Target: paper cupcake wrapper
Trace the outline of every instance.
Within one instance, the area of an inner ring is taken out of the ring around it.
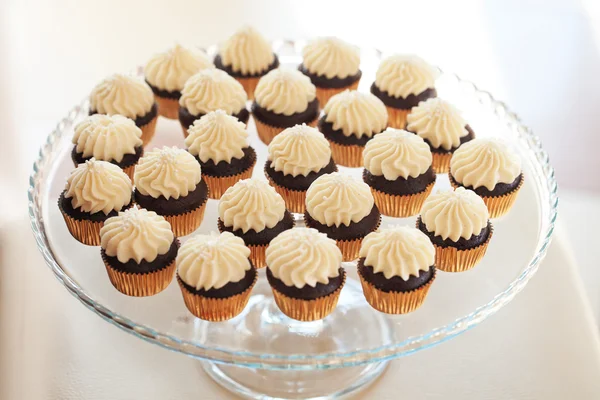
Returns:
[[[511,191],[503,195],[497,196],[479,196],[482,198],[488,209],[490,219],[491,218],[498,218],[506,214],[512,207],[516,200],[518,193],[523,185],[526,176],[522,175],[521,180],[517,187]],[[449,172],[448,174],[451,186],[455,189],[461,186],[452,176]]]
[[[163,215],[164,218],[170,223],[172,231],[176,237],[186,236],[194,232],[201,224],[203,219],[207,201],[205,200],[200,206],[193,210],[182,214],[170,215]]]
[[[151,121],[144,125],[139,128],[142,130],[142,134],[141,138],[143,142],[143,146],[146,146],[152,139],[155,133],[157,121],[158,119],[158,113]]]
[[[368,303],[375,309],[381,312],[392,314],[405,314],[414,311],[420,307],[424,301],[432,284],[435,279],[435,271],[432,278],[424,285],[411,291],[403,292],[385,292],[378,289],[364,278],[359,271],[359,275],[364,295]]]
[[[405,129],[407,121],[407,117],[411,110],[409,109],[402,109],[386,106],[387,111],[388,115],[388,126],[394,128]]]
[[[87,220],[77,220],[67,214],[61,209],[61,211],[68,229],[72,236],[81,243],[92,246],[100,246],[100,230],[103,226],[104,222],[100,222]]]
[[[250,101],[254,100],[254,92],[259,81],[261,77],[251,77],[245,78],[239,77],[235,77],[236,80],[243,86],[248,98]]]
[[[176,267],[175,258],[171,263],[156,271],[145,273],[131,273],[119,271],[115,269],[107,263],[106,259],[102,257],[111,283],[118,291],[128,296],[139,297],[152,296],[166,289],[172,280]]]
[[[257,130],[258,135],[262,142],[267,145],[271,142],[274,137],[286,128],[272,126],[261,122],[258,118],[254,118]],[[307,126],[317,127],[318,117],[311,121],[305,124],[309,125]]]
[[[332,157],[335,163],[347,167],[351,167],[355,168],[364,166],[363,158],[363,154],[364,146],[352,145],[342,145],[329,140],[328,139],[332,153]]]
[[[334,292],[329,295],[310,300],[300,299],[290,297],[272,288],[273,295],[276,303],[280,310],[287,316],[293,319],[301,321],[313,321],[323,319],[335,309],[342,289],[346,280],[346,273],[344,272],[342,283]]]
[[[331,97],[342,92],[346,90],[357,90],[360,80],[360,79],[348,86],[343,87],[339,88],[326,88],[316,87],[316,96],[319,102],[320,108],[323,109]]]
[[[157,102],[159,115],[169,119],[178,119],[179,107],[179,100],[170,98],[162,97],[155,95],[155,101]]]
[[[426,187],[424,191],[415,194],[405,195],[395,195],[386,193],[378,190],[371,187],[371,191],[373,195],[376,204],[380,212],[384,215],[399,218],[403,218],[413,216],[419,213],[424,202],[430,194],[435,183],[435,180]]]
[[[305,204],[306,196],[306,191],[302,191],[289,189],[284,187],[277,184],[266,174],[266,175],[270,185],[282,196],[285,202],[287,208],[290,212],[297,213],[304,213],[306,208]]]
[[[220,177],[215,177],[207,175],[202,175],[202,178],[206,183],[209,189],[209,198],[219,200],[227,189],[232,186],[236,183],[241,180],[250,178],[252,176],[254,165],[255,167],[256,162],[249,167],[249,168],[242,172],[236,175]]]
[[[215,322],[224,321],[232,318],[241,313],[247,304],[252,290],[257,281],[258,274],[256,274],[254,281],[244,292],[224,298],[212,298],[206,297],[190,292],[183,284],[178,275],[177,278],[183,296],[184,302],[187,308],[194,316],[207,321]]]

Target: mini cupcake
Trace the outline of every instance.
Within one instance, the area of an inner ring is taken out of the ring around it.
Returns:
[[[418,214],[424,201],[429,195],[435,183],[436,175],[432,167],[432,155],[428,145],[423,139],[409,132],[393,128],[389,128],[368,142],[364,151],[364,164],[363,179],[370,187],[374,197],[375,203],[382,214],[394,217],[407,217]]]
[[[413,108],[407,119],[407,130],[416,134],[423,138],[429,145],[433,154],[433,166],[436,173],[447,173],[452,155],[462,144],[474,139],[475,135],[471,128],[462,117],[459,110],[447,101],[439,98],[432,98],[419,104],[418,106]]]
[[[174,236],[169,223],[162,217],[153,212],[134,207],[106,220],[104,225],[100,231],[101,243],[101,255],[107,270],[111,282],[116,289],[125,295],[140,297],[154,295],[164,290],[171,283],[175,270],[175,260],[179,246],[179,242]]]
[[[199,119],[204,115],[210,112],[220,109],[224,110],[227,114],[232,115],[245,124],[247,124],[249,117],[249,112],[246,108],[247,95],[241,84],[225,72],[218,69],[205,69],[194,75],[187,80],[181,92],[179,114],[179,120],[184,132],[185,137],[188,133],[188,128],[192,125],[195,120]]]
[[[436,193],[428,198],[423,205],[421,212],[416,224],[417,228],[427,235],[436,249],[436,259],[435,264],[436,268],[448,272],[461,272],[473,268],[484,256],[493,233],[492,225],[489,221],[489,214],[484,202],[475,192],[461,187],[455,190]]]
[[[284,199],[288,210],[297,213],[304,213],[305,209],[306,192],[313,181],[322,175],[337,171],[337,167],[332,158],[329,143],[317,129],[304,124],[288,128],[275,137],[268,147],[268,159],[265,165],[265,174],[269,182]]]
[[[335,37],[322,37],[311,41],[305,46],[302,53],[303,57],[303,61],[298,68],[301,72],[309,77],[311,81],[316,87],[316,95],[322,108],[332,96],[341,92],[347,89],[355,90],[358,86],[362,73],[359,68],[360,64],[360,54],[359,49]]]
[[[476,139],[460,147],[451,158],[449,177],[451,183],[454,188],[461,186],[474,191],[483,199],[489,211],[491,218],[497,218],[507,213],[515,202],[518,193],[524,181],[521,165],[521,159],[503,142],[497,139]]]
[[[307,76],[303,75],[300,71],[281,67],[271,71],[261,78],[255,90],[252,108],[258,134],[260,138],[265,144],[269,144],[276,135],[286,128],[305,123],[311,126],[316,126],[319,110],[319,102],[316,96],[316,89]]]
[[[308,228],[298,228],[284,232],[275,238],[267,250],[266,258],[267,262],[267,279],[272,289],[275,301],[282,312],[289,317],[301,321],[311,321],[323,319],[335,309],[341,290],[345,283],[346,273],[341,266],[342,256],[334,241],[316,230]]]
[[[266,182],[253,179],[246,179],[238,182],[227,190],[220,199],[218,210],[219,214],[218,227],[220,232],[228,231],[243,239],[251,251],[250,258],[255,268],[261,268],[265,266],[265,251],[272,239],[285,230],[293,228],[294,221],[290,213],[286,210],[283,198]]]
[[[179,110],[179,99],[181,96],[181,92],[187,79],[201,70],[215,67],[208,56],[203,50],[193,47],[185,47],[178,44],[172,48],[164,52],[154,55],[147,63],[144,69],[145,79],[148,84],[154,93],[155,99],[158,105],[158,113],[164,117],[171,119],[177,119]]]
[[[117,114],[132,119],[135,123],[142,131],[142,140],[144,145],[148,144],[154,135],[155,131],[158,114],[157,107],[151,88],[142,80],[136,77],[120,74],[114,74],[105,79],[94,88],[90,95],[90,115],[97,114],[103,114],[112,115]]]
[[[390,127],[404,129],[406,124],[406,118],[413,107],[417,106],[420,102],[438,96],[434,86],[438,73],[432,66],[419,57],[412,55],[394,55],[383,60],[378,68],[375,81],[371,87],[371,92],[384,102],[388,112],[388,123]]]
[[[107,161],[118,166],[132,179],[136,163],[143,154],[142,132],[131,119],[118,115],[111,116],[96,114],[86,118],[76,126],[72,141],[74,145],[71,156],[76,167],[80,164],[93,158],[99,161]]]
[[[100,245],[100,231],[106,219],[116,215],[120,211],[130,205],[132,200],[132,183],[128,176],[117,166],[108,162],[92,159],[78,165],[71,173],[67,181],[66,187],[59,197],[58,204],[68,229],[73,237],[83,244],[95,246]]]
[[[434,264],[435,260],[435,249],[427,236],[415,228],[405,227],[392,227],[371,233],[365,237],[360,250],[360,257],[357,267],[366,300],[371,306],[379,311],[391,314],[404,314],[414,311],[421,306],[435,278],[436,272]]]
[[[371,94],[354,91],[345,91],[332,97],[325,106],[323,115],[319,121],[319,129],[325,136],[330,143],[334,161],[338,164],[348,167],[361,167],[363,163],[362,153],[367,142],[375,135],[386,129],[387,125],[387,113],[385,105],[376,97]]]
[[[222,110],[210,112],[194,122],[188,130],[189,134],[185,140],[186,147],[191,154],[196,157],[202,168],[202,175],[209,188],[209,197],[213,199],[219,199],[226,190],[240,180],[250,178],[257,159],[255,150],[249,146],[248,133],[245,125],[236,118],[227,114]]]
[[[357,259],[362,240],[365,236],[379,227],[381,220],[380,212],[374,202],[373,196],[368,185],[347,175],[336,172],[321,176],[314,181],[309,188],[306,195],[306,211],[304,215],[304,220],[307,227],[314,228],[335,240],[343,255],[343,261],[351,261]]]
[[[213,233],[209,235],[198,235],[191,238],[182,245],[176,260],[178,282],[182,292],[185,305],[192,314],[201,319],[214,322],[231,319],[242,312],[249,300],[251,291],[257,280],[257,273],[249,259],[250,251],[244,244],[243,240],[228,232],[224,232],[219,235]]]
[[[134,177],[135,189],[134,195],[135,201],[140,207],[153,211],[162,216],[169,222],[175,235],[179,237],[190,234],[200,226],[203,218],[209,192],[206,182],[201,177],[201,167],[195,158],[185,150],[174,147],[163,147],[151,151],[141,158],[135,169]]]
[[[226,72],[242,84],[250,100],[254,100],[254,92],[260,78],[270,71],[278,67],[279,63],[278,57],[273,51],[269,43],[257,30],[252,27],[244,27],[235,33],[219,47],[218,53],[214,60],[216,67]]]

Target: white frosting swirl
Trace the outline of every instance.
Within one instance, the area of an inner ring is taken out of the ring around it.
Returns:
[[[333,124],[333,129],[342,131],[345,136],[349,136],[354,135],[359,138],[363,136],[371,137],[375,134],[384,130],[387,126],[388,116],[386,108],[382,101],[372,94],[355,91],[346,90],[332,97],[325,106],[324,111],[326,121]]]
[[[142,80],[136,77],[122,74],[115,74],[108,77],[98,84],[92,91],[90,95],[90,109],[100,114],[118,114],[133,119],[143,116],[150,112],[154,103],[154,96],[150,87]]]
[[[274,62],[275,56],[270,44],[257,30],[252,27],[247,26],[240,29],[230,37],[220,46],[219,51],[223,65],[230,66],[233,71],[245,75],[254,75],[264,71]]]
[[[83,163],[78,165],[71,173],[67,180],[65,198],[71,198],[72,207],[91,214],[102,211],[106,216],[113,210],[118,211],[130,203],[132,194],[132,183],[128,176],[117,166],[105,161],[97,161],[93,158]]]
[[[284,200],[267,182],[255,179],[246,179],[238,182],[234,185],[226,190],[220,200],[218,209],[219,213],[219,217],[225,226],[231,227],[235,230],[241,229],[245,233],[251,229],[259,233],[266,228],[272,228],[280,221],[284,218],[286,209]]]
[[[271,166],[275,170],[294,177],[301,175],[306,176],[311,172],[317,172],[329,164],[331,157],[331,151],[329,143],[322,134],[315,128],[303,124],[292,127],[286,129],[276,136],[268,146],[268,160],[272,161]]]
[[[355,179],[350,176],[337,172],[324,175],[316,179],[310,186],[306,195],[306,208],[311,217],[319,222],[328,226],[337,226],[344,225],[349,226],[351,222],[358,222],[371,213],[374,203],[374,199],[372,194],[368,185],[362,181]]]
[[[195,190],[196,186],[201,181],[201,168],[199,163],[191,154],[184,150],[174,147],[164,147],[155,149],[147,153],[141,158],[136,166],[134,173],[134,181],[136,188],[142,195],[151,196],[155,198],[162,196],[167,199],[171,198],[178,199],[182,196],[187,196],[189,192]]]
[[[309,78],[297,70],[284,67],[279,67],[269,72],[260,79],[254,94],[256,103],[267,110],[277,114],[290,115],[307,110],[308,104],[314,100],[316,96],[316,88],[311,82]]]
[[[193,124],[188,131],[188,136],[185,140],[185,144],[191,154],[197,156],[203,163],[212,160],[216,163],[223,161],[230,163],[233,158],[241,159],[244,155],[243,149],[249,146],[248,134],[245,124],[241,122],[235,117],[228,115],[224,110],[216,110],[208,113],[199,119],[195,120]]]
[[[475,192],[460,187],[454,190],[439,192],[428,197],[421,210],[421,219],[428,231],[433,232],[437,236],[441,236],[444,240],[449,238],[453,241],[457,241],[461,237],[468,239],[472,236],[480,234],[482,230],[487,226],[489,217],[488,210],[482,198],[478,196]]]
[[[375,273],[383,273],[386,280],[397,276],[406,281],[412,276],[418,277],[421,271],[428,271],[435,261],[435,248],[427,236],[418,229],[404,226],[399,226],[382,229],[368,234],[363,240],[359,254],[361,258],[365,258],[364,265],[372,267]]]
[[[459,110],[450,103],[440,98],[431,98],[412,108],[411,112],[407,117],[407,129],[417,134],[428,141],[433,148],[441,148],[449,150],[460,146],[460,139],[468,134],[468,132],[465,127],[466,123]]]
[[[384,59],[377,70],[375,83],[378,88],[391,96],[398,98],[405,98],[412,94],[418,95],[426,90],[434,87],[438,72],[430,65],[420,57],[413,55],[407,55],[397,54]]]
[[[209,235],[196,235],[185,242],[179,250],[176,260],[178,275],[182,281],[198,290],[220,289],[230,282],[238,282],[244,278],[247,271],[252,268],[249,258],[250,250],[245,245],[243,240],[229,232],[218,234],[213,232]]]
[[[404,130],[391,128],[387,128],[384,132],[375,136],[372,140],[368,141],[363,151],[364,163],[365,168],[372,174],[378,176],[383,176],[388,180],[392,181],[401,177],[405,179],[409,177],[415,178],[424,173],[431,167],[432,161],[432,154],[430,149],[423,139],[418,136]]]
[[[266,251],[266,263],[273,276],[281,281],[287,286],[301,288],[307,285],[315,288],[317,283],[328,284],[330,278],[338,277],[342,259],[342,255],[335,241],[315,229],[307,228],[298,228],[284,231],[272,240]]]
[[[322,37],[310,41],[304,48],[302,52],[303,56],[303,66],[311,73],[320,76],[324,76],[329,79],[336,77],[342,79],[347,77],[356,75],[359,71],[360,61],[360,53],[357,47],[335,37]]]
[[[158,255],[167,254],[173,242],[174,236],[170,224],[161,216],[152,211],[141,209],[136,206],[117,214],[119,215],[106,220],[103,227],[100,231],[101,245],[107,255],[112,257],[116,256],[122,264],[132,259],[138,264],[143,260],[150,262],[154,261]]]
[[[194,75],[187,80],[181,92],[180,105],[186,108],[191,114],[196,115],[205,114],[211,111],[222,109],[229,114],[237,114],[246,106],[247,96],[245,91],[242,85],[224,71],[217,69],[205,69]]]
[[[458,149],[453,154],[450,165],[450,171],[455,180],[461,184],[476,189],[483,186],[492,191],[498,183],[513,183],[521,173],[521,160],[517,154],[513,153],[505,143],[498,139],[475,139],[464,144]]]
[[[157,88],[171,92],[180,91],[182,90],[186,81],[194,74],[203,69],[214,67],[213,63],[206,53],[201,49],[193,47],[185,47],[178,44],[172,48],[164,52],[155,55],[148,61],[144,69],[145,79],[152,85]]]
[[[93,157],[99,160],[121,162],[125,154],[135,154],[136,148],[142,146],[142,142],[141,137],[142,133],[141,129],[136,126],[133,120],[119,115],[110,116],[101,114],[95,114],[87,117],[75,127],[74,135],[72,141],[76,146],[76,152],[81,154],[86,158]]]

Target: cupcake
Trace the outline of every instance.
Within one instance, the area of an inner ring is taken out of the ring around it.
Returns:
[[[110,281],[117,290],[127,295],[137,297],[154,295],[164,290],[171,283],[175,270],[175,261],[180,242],[174,237],[170,224],[165,219],[154,212],[134,207],[106,220],[100,232],[101,242],[101,255],[107,270]]]
[[[363,163],[362,153],[367,142],[375,135],[386,129],[387,125],[387,113],[385,105],[376,97],[371,94],[354,91],[345,91],[332,97],[325,106],[323,115],[319,121],[319,129],[325,136],[330,143],[334,161],[338,164],[348,167],[361,167]]]
[[[433,154],[433,165],[436,173],[447,173],[452,155],[462,144],[474,139],[475,135],[471,128],[462,117],[459,110],[447,101],[439,98],[432,98],[419,104],[418,106],[413,108],[407,119],[407,130],[416,134],[423,138],[429,145]]]
[[[298,69],[310,78],[311,82],[316,86],[316,95],[321,106],[324,106],[331,97],[347,89],[357,89],[362,73],[359,68],[360,64],[360,54],[359,49],[335,37],[322,37],[311,41],[305,46],[302,52],[303,60]]]
[[[366,300],[374,308],[379,311],[391,314],[404,314],[414,311],[421,306],[436,276],[435,261],[435,249],[427,236],[415,228],[401,226],[383,229],[369,234],[364,238],[360,251],[360,257],[357,267]]]
[[[455,190],[440,192],[430,196],[424,203],[419,217],[416,224],[417,228],[427,235],[436,249],[436,259],[435,264],[436,268],[448,272],[461,272],[473,268],[484,256],[493,233],[492,225],[489,221],[489,214],[484,202],[475,192],[461,187]]]
[[[379,227],[381,220],[380,212],[374,202],[373,196],[368,185],[347,175],[336,172],[321,176],[314,181],[309,188],[306,195],[306,211],[304,215],[304,220],[307,227],[314,228],[335,240],[343,255],[343,261],[351,261],[357,259],[362,240],[365,236]]]
[[[375,81],[371,87],[371,92],[384,102],[388,112],[388,123],[390,127],[404,129],[406,124],[406,118],[413,107],[417,106],[420,102],[438,96],[434,86],[438,73],[432,66],[419,57],[412,55],[394,55],[383,60],[378,68]]]
[[[268,147],[268,157],[265,167],[265,174],[269,182],[284,199],[288,210],[297,213],[304,213],[305,207],[306,192],[312,183],[320,176],[337,171],[337,167],[332,158],[329,143],[317,129],[304,124],[288,128],[275,137]]]
[[[305,123],[311,126],[316,126],[319,110],[319,103],[316,97],[316,90],[309,78],[297,70],[280,67],[269,72],[260,79],[256,88],[252,108],[258,134],[260,138],[265,144],[269,144],[276,135],[286,128]]]
[[[132,183],[128,176],[117,166],[108,162],[96,160],[92,159],[77,166],[68,177],[65,189],[61,194],[58,201],[58,205],[68,229],[73,237],[83,244],[95,246],[100,245],[100,231],[106,219],[116,215],[120,211],[130,205],[132,200]]]
[[[176,259],[178,280],[182,293],[185,305],[192,314],[201,319],[211,321],[222,321],[230,319],[241,313],[249,299],[251,291],[257,280],[257,273],[249,259],[250,251],[244,244],[243,240],[228,232],[224,232],[219,235],[213,233],[209,235],[198,235],[191,238],[182,245]]]
[[[389,128],[382,133],[377,135],[367,143],[363,153],[364,163],[363,179],[370,187],[374,197],[375,203],[382,214],[393,217],[407,217],[418,214],[424,201],[429,195],[435,183],[436,175],[432,167],[432,155],[428,145],[424,140],[413,134],[403,130],[393,128]]]
[[[208,113],[193,123],[188,130],[188,135],[185,140],[185,144],[188,150],[200,163],[202,170],[202,175],[209,189],[209,197],[213,199],[219,199],[226,190],[240,180],[250,178],[257,159],[255,150],[249,146],[248,134],[245,124],[222,110],[217,110]]]
[[[148,144],[154,135],[155,131],[158,114],[157,107],[151,88],[142,80],[136,77],[122,74],[114,74],[105,79],[94,88],[89,96],[90,106],[89,114],[103,114],[112,115],[117,114],[134,120],[136,126],[142,130],[142,140],[144,145]]]
[[[235,33],[219,47],[218,53],[214,60],[216,67],[226,72],[242,84],[250,100],[254,100],[254,92],[260,78],[270,71],[278,67],[279,63],[278,57],[273,51],[269,43],[257,30],[252,27],[244,27]]]
[[[503,142],[497,139],[476,139],[460,147],[451,158],[449,176],[451,184],[455,188],[461,186],[474,191],[482,198],[488,209],[491,218],[497,218],[507,213],[515,202],[518,193],[524,181],[521,165],[521,159]]]
[[[273,239],[266,253],[267,267],[267,279],[272,289],[275,301],[282,312],[289,317],[301,321],[312,321],[322,319],[331,313],[336,307],[341,290],[345,282],[346,275],[344,270],[341,266],[342,256],[334,241],[316,230],[308,228],[298,228],[284,232]]]
[[[185,150],[174,147],[164,147],[162,148],[154,149],[141,158],[135,169],[134,177],[135,189],[134,194],[135,202],[141,207],[153,211],[162,216],[170,223],[175,236],[185,236],[196,230],[202,222],[209,192],[206,182],[201,177],[201,167],[195,158]]]
[[[193,124],[193,122],[209,112],[220,109],[224,110],[227,114],[232,115],[245,124],[249,121],[249,112],[246,108],[247,96],[241,84],[225,72],[218,69],[205,69],[194,75],[187,80],[181,92],[181,96],[179,100],[179,120],[184,132],[184,136],[187,136],[189,127]]]
[[[116,165],[120,168],[132,179],[136,163],[143,154],[142,132],[131,119],[118,115],[111,116],[99,114],[95,114],[87,117],[76,126],[72,141],[74,145],[71,156],[76,167],[92,158],[98,161],[106,161]]]
[[[255,268],[261,268],[265,266],[265,251],[272,239],[285,230],[293,228],[294,221],[290,213],[286,210],[283,198],[266,182],[253,179],[247,179],[240,181],[225,191],[219,203],[218,210],[219,214],[218,227],[220,232],[230,232],[243,239],[245,243],[251,250],[250,258]]]
[[[145,79],[152,90],[156,101],[158,105],[158,113],[164,117],[171,119],[177,119],[179,110],[179,100],[181,96],[181,92],[187,79],[201,70],[215,67],[208,56],[203,50],[193,47],[185,47],[178,44],[172,48],[164,52],[154,55],[147,63],[144,69]]]

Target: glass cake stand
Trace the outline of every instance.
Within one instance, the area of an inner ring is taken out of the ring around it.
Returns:
[[[536,272],[550,242],[557,213],[557,186],[552,168],[538,138],[503,104],[485,92],[449,73],[442,73],[437,83],[438,94],[459,106],[478,137],[497,136],[506,139],[522,158],[526,181],[513,208],[506,217],[494,221],[495,231],[485,258],[474,270],[457,274],[440,272],[423,306],[411,314],[394,316],[377,312],[368,305],[357,280],[355,263],[344,263],[349,277],[335,312],[320,322],[296,322],[278,312],[262,270],[249,303],[242,314],[228,322],[210,323],[194,318],[185,307],[175,280],[163,293],[147,298],[126,297],[114,289],[109,282],[98,248],[79,244],[69,234],[57,206],[57,199],[73,166],[70,157],[73,126],[88,114],[87,100],[75,106],[58,124],[41,149],[30,178],[29,210],[34,236],[47,264],[67,290],[90,310],[112,324],[141,339],[203,361],[204,370],[216,381],[231,391],[248,398],[335,398],[362,389],[383,372],[389,360],[410,354],[446,341],[477,325],[506,305],[521,291]],[[178,122],[160,118],[155,138],[148,147],[171,145],[183,147],[183,135]],[[368,91],[382,54],[378,50],[362,49],[362,79],[359,90]],[[301,60],[300,51],[305,42],[281,41],[272,44],[283,65],[297,66]],[[252,119],[249,124],[252,145],[259,155],[253,176],[263,178],[263,166],[266,159],[266,146],[258,139]],[[217,201],[209,199],[203,224],[197,232],[217,231]],[[382,225],[397,224],[414,226],[415,218],[394,219],[385,217]],[[435,190],[450,187],[447,177],[439,174]],[[341,167],[343,171],[360,177],[361,170]]]

